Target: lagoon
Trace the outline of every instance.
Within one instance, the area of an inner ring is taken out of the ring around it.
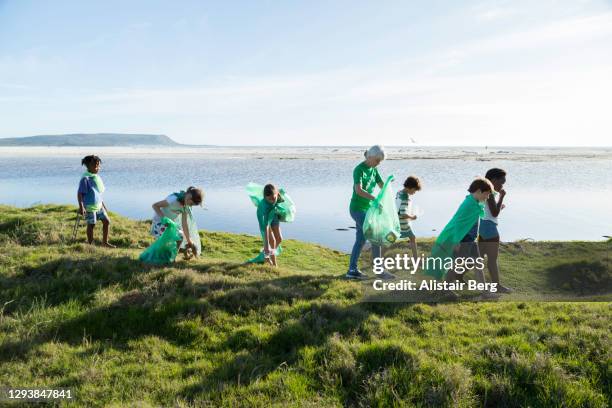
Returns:
[[[343,251],[350,251],[354,236],[353,223],[348,213],[353,169],[360,161],[361,148],[264,148],[172,149],[132,149],[76,148],[0,149],[0,203],[26,207],[38,203],[61,203],[76,204],[76,189],[81,174],[80,157],[96,152],[103,160],[101,174],[107,187],[105,199],[109,209],[135,219],[147,219],[154,215],[150,205],[171,193],[195,184],[206,190],[205,208],[194,210],[200,228],[257,235],[258,231],[254,208],[243,189],[251,181],[263,184],[272,182],[286,189],[297,205],[298,215],[294,223],[282,225],[285,237],[317,243]],[[612,199],[612,162],[609,149],[583,149],[499,148],[494,150],[478,148],[422,148],[399,147],[388,149],[388,158],[379,166],[383,178],[392,173],[396,178],[395,187],[399,187],[405,177],[412,174],[421,177],[424,189],[413,197],[421,215],[412,225],[418,237],[431,237],[437,235],[462,201],[471,180],[491,167],[502,167],[508,172],[506,207],[500,218],[500,232],[504,241],[524,239],[545,240],[600,240],[612,234],[612,215],[609,204]]]

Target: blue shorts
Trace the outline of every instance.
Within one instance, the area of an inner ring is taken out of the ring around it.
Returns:
[[[497,226],[495,222],[488,220],[480,220],[479,235],[482,239],[490,239],[494,238],[499,237],[499,234]]]
[[[278,215],[279,214],[275,214],[271,222],[270,223],[271,226],[279,226],[280,222]]]
[[[94,225],[96,224],[97,220],[106,221],[110,222],[110,219],[104,208],[102,208],[96,212],[93,212],[87,211],[85,217],[87,224]]]

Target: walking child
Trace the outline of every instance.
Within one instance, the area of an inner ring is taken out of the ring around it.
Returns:
[[[498,217],[502,209],[505,207],[503,203],[506,193],[503,187],[506,181],[506,172],[498,168],[493,168],[488,170],[485,176],[492,184],[494,188],[493,192],[487,200],[485,207],[485,214],[480,224],[478,244],[481,254],[487,256],[487,267],[491,276],[492,282],[497,283],[498,292],[503,293],[508,293],[513,290],[500,284],[498,260],[500,240],[500,235],[498,231]]]
[[[103,225],[103,245],[107,247],[114,248],[115,246],[109,243],[110,218],[108,215],[108,211],[103,199],[102,195],[105,191],[105,187],[99,173],[102,161],[97,155],[90,155],[83,158],[81,163],[88,169],[83,174],[78,187],[77,197],[80,215],[85,217],[87,224],[87,240],[89,244],[93,244],[93,235],[94,227],[99,219]]]
[[[493,190],[493,186],[487,178],[478,177],[470,185],[468,189],[468,194],[452,218],[444,228],[436,240],[432,249],[431,258],[438,261],[430,265],[425,268],[425,273],[438,279],[446,276],[448,268],[444,267],[447,260],[453,260],[456,255],[456,252],[464,238],[484,214],[484,204]],[[448,278],[454,278],[456,273],[452,272]]]
[[[411,221],[418,219],[416,215],[412,214],[412,200],[411,198],[416,192],[421,190],[421,184],[419,178],[410,175],[404,182],[404,188],[396,193],[396,205],[398,209],[398,217],[399,215],[401,233],[400,238],[409,239],[410,246],[413,258],[418,258],[416,237],[412,229]]]

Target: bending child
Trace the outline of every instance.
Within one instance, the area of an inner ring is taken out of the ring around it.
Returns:
[[[192,215],[191,207],[195,205],[202,205],[204,194],[201,189],[193,187],[188,187],[186,191],[182,191],[170,194],[166,199],[157,202],[152,205],[155,214],[152,221],[151,230],[151,235],[156,239],[160,237],[166,228],[162,221],[162,217],[167,217],[175,223],[181,226],[180,232],[182,236],[182,240],[176,242],[181,251],[187,253],[190,248],[194,255],[197,256],[201,253],[201,245],[198,230]]]
[[[115,246],[109,243],[109,235],[110,219],[108,215],[108,211],[103,200],[102,195],[105,191],[105,187],[99,173],[102,161],[97,155],[90,155],[82,158],[82,165],[86,166],[87,170],[82,176],[79,185],[77,195],[80,215],[85,217],[87,224],[87,240],[89,244],[93,244],[93,231],[98,219],[103,223],[103,245],[107,247],[114,248]]]
[[[264,256],[272,266],[277,266],[276,252],[280,245],[283,239],[280,227],[280,221],[276,210],[277,204],[281,202],[281,198],[278,189],[272,184],[267,184],[263,191],[264,199],[259,202],[257,209],[257,218],[264,242]]]
[[[413,258],[418,259],[416,238],[414,233],[412,230],[411,222],[417,219],[416,215],[412,214],[412,203],[411,196],[421,189],[420,179],[414,176],[409,176],[404,183],[404,188],[397,193],[396,198],[396,205],[398,209],[398,214],[400,222],[400,227],[401,231],[400,238],[408,238],[409,240]]]

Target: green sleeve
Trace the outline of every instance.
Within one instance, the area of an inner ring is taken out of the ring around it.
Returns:
[[[354,184],[352,185],[359,184],[362,188],[363,170],[360,164],[357,166],[356,166],[353,172],[353,180]]]
[[[382,183],[383,183],[382,177],[381,176],[377,168],[375,168],[375,180],[377,184]]]

